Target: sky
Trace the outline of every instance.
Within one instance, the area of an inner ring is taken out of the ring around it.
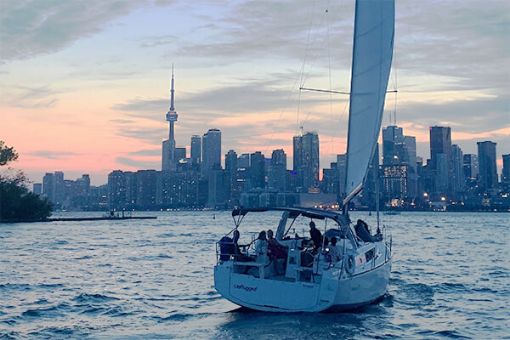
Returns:
[[[349,92],[354,8],[354,0],[206,1],[155,0],[79,1],[1,0],[0,5],[0,139],[17,150],[21,157],[11,166],[24,170],[31,180],[39,182],[45,172],[64,171],[67,179],[74,179],[85,173],[90,174],[93,185],[103,184],[111,170],[161,169],[161,141],[169,136],[165,115],[168,110],[171,67],[175,67],[176,107],[179,117],[176,127],[176,145],[189,147],[191,135],[203,135],[210,127],[222,130],[222,154],[233,148],[238,153],[261,151],[269,158],[273,149],[284,148],[291,164],[292,137],[301,131],[318,131],[321,145],[321,167],[328,167],[338,153],[345,153],[348,112],[348,96],[298,91],[300,86]],[[489,140],[497,142],[498,164],[501,168],[501,154],[510,153],[510,2],[494,0],[475,1],[465,0],[397,0],[394,61],[389,88],[400,92],[387,95],[383,127],[389,124],[393,115],[406,134],[416,136],[418,156],[429,158],[429,126],[439,125],[452,127],[452,141],[466,153],[477,153],[476,141]]]

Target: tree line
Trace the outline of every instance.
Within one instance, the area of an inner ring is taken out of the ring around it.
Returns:
[[[36,194],[28,190],[29,181],[22,171],[11,169],[8,164],[18,159],[18,154],[13,147],[7,146],[4,141],[0,140],[0,222],[33,221],[43,220],[49,217],[52,211],[52,204],[47,198],[43,198]]]

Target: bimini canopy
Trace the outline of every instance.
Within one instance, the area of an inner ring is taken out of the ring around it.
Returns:
[[[330,218],[336,220],[343,216],[340,212],[336,211],[327,210],[312,208],[306,208],[296,207],[294,208],[239,208],[232,211],[232,217],[241,216],[245,216],[249,212],[255,212],[278,211],[285,211],[289,212],[289,218],[294,218],[300,215],[310,218],[317,219],[321,219]]]

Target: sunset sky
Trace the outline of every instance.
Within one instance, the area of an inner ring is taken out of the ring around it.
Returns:
[[[0,139],[15,147],[20,156],[14,167],[24,170],[33,181],[40,181],[45,172],[64,171],[67,179],[74,179],[84,173],[90,173],[93,184],[105,184],[107,174],[113,170],[160,169],[161,141],[169,135],[164,113],[168,112],[171,65],[175,64],[176,86],[176,109],[179,114],[176,130],[177,146],[189,146],[190,135],[205,133],[208,128],[221,128],[223,141],[222,154],[233,148],[237,153],[262,151],[268,158],[274,148],[285,148],[291,164],[292,138],[300,128],[318,131],[321,143],[321,167],[327,167],[336,154],[345,151],[348,96],[299,92],[299,86],[349,91],[354,0],[259,1],[140,1],[82,1],[2,0],[0,7]],[[498,162],[501,167],[501,154],[510,153],[510,1],[397,0],[395,53],[390,88],[399,90],[396,105],[397,124],[404,127],[404,134],[417,136],[419,155],[428,158],[428,128],[432,125],[451,126],[453,141],[466,153],[477,153],[476,141],[487,140],[497,142]],[[383,127],[388,125],[390,114],[395,108],[395,95],[388,93]]]

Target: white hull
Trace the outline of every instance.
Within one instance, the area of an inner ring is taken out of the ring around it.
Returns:
[[[275,312],[318,312],[330,309],[352,309],[369,304],[379,299],[386,293],[389,281],[391,269],[391,258],[382,255],[370,262],[355,266],[352,275],[345,270],[342,262],[338,262],[334,267],[328,268],[308,281],[295,280],[295,281],[261,278],[251,275],[235,272],[235,265],[232,261],[219,264],[215,266],[215,287],[222,296],[235,304],[255,310]],[[377,248],[386,246],[380,242]]]

